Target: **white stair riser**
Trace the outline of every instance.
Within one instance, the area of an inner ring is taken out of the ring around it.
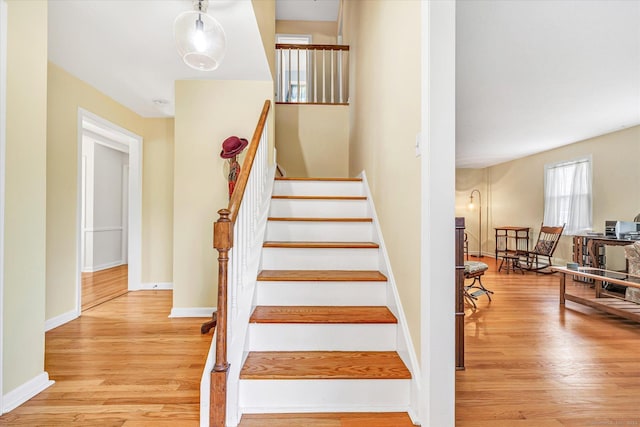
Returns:
[[[368,210],[368,205],[366,200],[310,200],[272,199],[269,214],[270,217],[295,217],[346,218],[357,218],[370,217]]]
[[[373,234],[373,227],[371,223],[367,222],[318,222],[296,221],[268,221],[267,225],[265,241],[308,241],[315,242],[324,241],[347,242],[364,242],[371,241]]]
[[[251,323],[250,328],[250,351],[394,351],[396,347],[396,338],[397,324],[279,324]]]
[[[364,191],[362,182],[358,181],[285,181],[276,180],[274,186],[273,195],[317,196],[362,196]]]
[[[264,270],[376,270],[379,268],[379,262],[378,249],[354,249],[306,248],[263,248],[261,267]]]
[[[331,305],[344,306],[372,306],[387,305],[387,282],[261,282],[257,284],[257,305],[306,305],[327,306]]]
[[[410,380],[335,380],[240,380],[239,391],[239,405],[243,413],[328,412],[406,412],[409,406],[410,386]]]

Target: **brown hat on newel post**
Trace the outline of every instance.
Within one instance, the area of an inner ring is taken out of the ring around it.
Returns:
[[[247,147],[248,143],[247,139],[235,136],[231,136],[223,141],[222,146],[222,150],[220,154],[221,158],[227,159],[231,158],[239,154],[243,149]]]

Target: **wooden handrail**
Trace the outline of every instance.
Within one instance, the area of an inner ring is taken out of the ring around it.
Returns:
[[[306,50],[334,50],[349,51],[349,45],[333,45],[311,44],[276,44],[276,49]]]
[[[248,150],[246,155],[231,198],[228,207],[230,214],[231,223],[234,224],[236,220],[244,194],[251,169],[253,164],[260,140],[268,115],[271,103],[271,100],[266,100],[263,107],[259,120],[249,145]]]
[[[226,412],[227,378],[229,370],[229,364],[227,358],[227,341],[228,275],[229,251],[234,247],[234,227],[244,195],[247,184],[265,126],[271,104],[270,100],[266,100],[252,138],[232,195],[227,208],[218,211],[220,217],[214,224],[213,246],[218,252],[218,297],[217,310],[213,320],[217,329],[216,340],[216,354],[214,367],[211,373],[210,404],[209,422],[211,427],[224,427],[226,423]]]

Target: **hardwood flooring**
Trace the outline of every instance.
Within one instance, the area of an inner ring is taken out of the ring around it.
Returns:
[[[524,275],[497,273],[494,259],[484,258],[490,269],[482,278],[483,285],[495,292],[490,303],[485,297],[480,297],[477,310],[467,309],[465,319],[466,352],[465,357],[466,370],[456,372],[456,427],[533,427],[640,426],[640,324],[568,301],[565,309],[559,306],[559,278],[555,275],[541,275],[529,272]],[[590,285],[568,281],[566,291],[582,295],[593,294]]]
[[[82,283],[82,312],[124,294],[128,292],[128,265],[123,265],[91,273],[81,273]]]
[[[127,427],[148,426],[199,426],[199,383],[212,336],[199,334],[201,319],[168,318],[172,303],[172,291],[140,291],[127,294],[83,312],[81,317],[46,333],[45,369],[56,383],[26,403],[0,418],[0,426],[123,426]]]
[[[640,426],[640,324],[570,302],[562,309],[558,303],[558,276],[549,275],[497,273],[493,258],[483,258],[490,268],[482,280],[486,287],[495,291],[492,302],[481,296],[476,310],[466,309],[466,370],[456,372],[456,427],[545,427]],[[13,411],[0,417],[1,426],[120,426],[131,427],[198,426],[198,384],[212,335],[199,335],[200,319],[168,319],[171,306],[171,291],[140,291],[122,296],[84,312],[82,317],[47,333],[45,367],[56,384]],[[274,414],[270,415],[244,415],[240,427],[407,427],[411,424],[406,414]],[[588,285],[568,282],[568,290],[584,296],[592,292]]]

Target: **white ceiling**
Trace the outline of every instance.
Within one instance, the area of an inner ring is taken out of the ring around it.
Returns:
[[[458,167],[482,167],[521,157],[628,127],[640,124],[640,0],[573,1],[457,1],[456,102],[456,163]]]
[[[218,20],[225,30],[227,42],[227,50],[224,60],[217,70],[206,72],[195,70],[186,66],[177,54],[173,37],[173,22],[180,13],[193,8],[191,0],[50,0],[49,5],[49,60],[141,115],[147,117],[172,116],[174,111],[174,81],[187,79],[248,80],[270,80],[271,76],[251,4],[249,0],[212,0],[207,11]],[[154,99],[167,100],[168,104],[156,105]]]
[[[640,0],[603,0],[513,1],[459,0],[457,4],[456,161],[458,167],[484,167],[620,129],[640,124]],[[219,69],[209,72],[193,70],[184,65],[176,53],[172,32],[174,18],[181,12],[192,9],[191,0],[49,0],[49,60],[145,117],[173,116],[174,82],[181,79],[209,79],[264,80],[271,78],[250,0],[210,0],[209,12],[219,20],[227,35],[227,54]],[[340,0],[276,0],[277,19],[298,20],[336,20]],[[155,105],[154,99],[168,100],[167,105]]]

